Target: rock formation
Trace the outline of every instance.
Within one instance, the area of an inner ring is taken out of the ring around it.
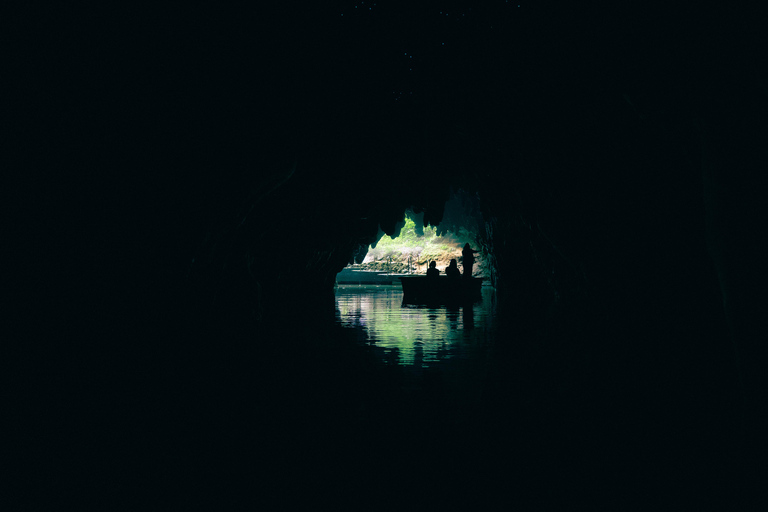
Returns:
[[[13,265],[21,279],[15,307],[35,316],[12,315],[27,328],[30,354],[18,368],[24,405],[60,395],[69,414],[91,414],[100,398],[84,382],[102,382],[116,400],[136,400],[124,383],[148,374],[147,407],[169,412],[176,383],[212,373],[229,383],[242,353],[278,343],[272,325],[297,314],[333,320],[333,284],[336,273],[384,234],[395,234],[406,208],[423,216],[423,224],[439,225],[453,186],[476,197],[500,310],[521,330],[599,370],[592,378],[612,383],[662,423],[679,402],[689,404],[701,439],[720,427],[737,433],[723,458],[731,462],[763,455],[766,347],[764,211],[767,95],[758,71],[766,60],[755,16],[722,5],[685,13],[657,12],[650,6],[618,7],[603,11],[580,7],[529,6],[526,16],[482,11],[442,54],[442,28],[423,29],[402,21],[402,33],[374,25],[366,29],[339,29],[339,13],[325,6],[293,11],[287,3],[280,15],[242,13],[221,19],[191,8],[183,14],[113,13],[109,20],[42,18],[32,31],[14,83],[21,98],[34,97],[8,143],[27,151],[19,167],[25,174],[6,189],[14,232],[7,246],[29,249]],[[393,33],[422,51],[420,68],[402,68],[389,50],[400,45]],[[49,386],[53,373],[72,371],[71,387]],[[711,417],[695,406],[711,399],[718,403]],[[271,270],[277,253],[285,267]],[[560,335],[571,336],[569,344],[556,345]],[[614,407],[608,397],[596,407]]]

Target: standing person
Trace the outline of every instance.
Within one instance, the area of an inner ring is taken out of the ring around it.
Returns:
[[[474,253],[478,252],[477,250],[473,250],[467,242],[462,250],[463,262],[463,277],[469,279],[472,275],[472,268],[475,260]]]

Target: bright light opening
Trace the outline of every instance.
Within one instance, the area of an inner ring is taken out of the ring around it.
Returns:
[[[406,210],[400,231],[394,238],[384,234],[378,242],[369,246],[367,253],[362,262],[351,266],[356,270],[361,270],[399,274],[426,274],[430,261],[435,261],[442,275],[452,259],[456,259],[459,267],[462,268],[462,249],[467,242],[474,249],[479,249],[478,230],[479,210],[469,207],[466,195],[458,192],[447,202],[443,221],[438,227],[428,226],[422,229],[423,221],[423,214],[416,214],[410,210]],[[472,274],[477,277],[488,277],[486,262],[481,251],[476,256]]]

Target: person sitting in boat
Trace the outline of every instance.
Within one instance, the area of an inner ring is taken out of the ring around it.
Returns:
[[[445,273],[448,277],[455,278],[460,277],[461,273],[458,268],[456,259],[451,259],[449,266],[445,268]]]
[[[440,272],[436,267],[436,263],[434,260],[430,262],[429,267],[427,271],[427,277],[438,277]]]
[[[470,278],[472,274],[472,269],[475,259],[473,254],[479,251],[471,249],[469,243],[466,243],[462,251],[463,261],[463,278]]]

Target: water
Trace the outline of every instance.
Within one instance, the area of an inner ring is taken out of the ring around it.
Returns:
[[[689,489],[698,489],[699,479],[723,480],[726,455],[714,449],[705,435],[696,438],[695,431],[710,434],[719,421],[703,399],[697,404],[687,387],[677,399],[671,384],[650,388],[654,381],[640,362],[626,362],[612,356],[621,345],[630,343],[624,338],[604,340],[588,331],[572,333],[566,328],[547,330],[546,317],[523,320],[507,307],[498,307],[493,289],[483,289],[483,300],[470,307],[451,308],[402,305],[402,289],[389,286],[342,286],[336,289],[337,322],[364,357],[353,360],[360,371],[346,380],[357,393],[350,401],[356,410],[338,423],[349,429],[335,446],[347,446],[353,466],[360,464],[358,454],[364,453],[371,465],[362,474],[395,479],[404,475],[423,484],[422,489],[442,489],[444,494],[426,493],[427,500],[442,499],[449,505],[466,489],[464,509],[486,509],[499,502],[528,509],[568,509],[578,499],[586,503],[611,498],[619,509],[625,504],[623,495],[635,488],[680,489],[680,474],[692,475]],[[488,502],[477,504],[487,491]],[[358,443],[348,442],[359,433]]]
[[[387,286],[364,286],[350,285],[338,287],[336,292],[337,318],[341,326],[363,330],[366,334],[368,343],[381,349],[382,362],[421,368],[447,367],[451,360],[469,360],[482,356],[494,326],[495,304],[492,287],[483,288],[483,300],[473,305],[457,307],[440,306],[432,307],[403,304],[403,292],[399,287]]]
[[[266,494],[287,505],[299,498],[313,499],[312,509],[328,503],[351,509],[400,508],[491,510],[501,509],[568,510],[599,502],[612,492],[618,497],[608,508],[622,510],[639,495],[663,495],[652,484],[661,475],[673,490],[681,487],[680,475],[691,474],[691,468],[702,468],[688,480],[693,490],[706,475],[719,482],[717,457],[709,461],[715,443],[694,428],[712,424],[712,418],[676,403],[681,412],[674,418],[656,412],[668,394],[633,386],[639,374],[605,369],[599,352],[623,341],[600,345],[590,337],[544,336],[534,329],[519,329],[520,316],[496,301],[494,289],[483,289],[482,300],[467,308],[405,306],[399,286],[347,286],[335,289],[336,322],[315,321],[297,296],[295,316],[260,334],[254,359],[247,350],[225,352],[227,339],[193,372],[196,379],[181,379],[171,400],[151,410],[153,423],[133,421],[145,442],[145,430],[156,430],[155,410],[162,411],[167,425],[152,446],[152,456],[168,452],[169,439],[175,442],[170,470],[160,469],[187,482],[192,469],[214,484],[218,499],[234,496],[228,486],[241,486],[249,496]],[[136,474],[144,478],[147,463],[143,460]]]
[[[348,285],[336,289],[337,322],[346,330],[355,334],[356,344],[369,355],[368,372],[380,375],[372,385],[374,391],[366,396],[366,409],[381,409],[384,402],[389,411],[383,414],[392,417],[407,417],[402,425],[411,425],[419,418],[422,425],[439,423],[452,424],[464,423],[474,417],[487,384],[495,341],[496,307],[494,289],[484,287],[482,300],[471,305],[454,307],[442,306],[431,307],[403,304],[403,292],[399,286],[370,286]]]

